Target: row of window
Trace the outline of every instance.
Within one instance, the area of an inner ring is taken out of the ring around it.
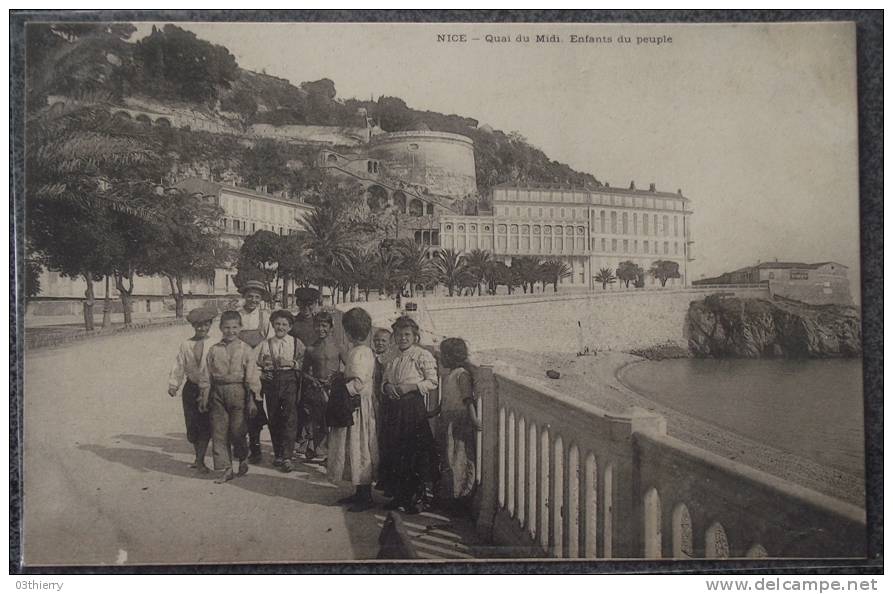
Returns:
[[[293,223],[297,215],[295,209],[289,207],[261,202],[253,200],[224,196],[221,197],[221,205],[227,214],[257,219],[268,222],[288,224]]]
[[[592,232],[599,231],[604,234],[608,233],[608,227],[612,234],[629,234],[638,235],[641,227],[642,235],[655,235],[670,236],[670,220],[668,215],[664,215],[659,219],[657,214],[651,216],[644,214],[639,219],[639,213],[634,213],[630,218],[628,213],[622,213],[619,225],[617,213],[612,211],[610,219],[610,228],[605,217],[605,211],[601,211],[598,226],[594,220],[591,225]],[[497,224],[497,234],[505,234],[506,232],[528,234],[532,228],[534,235],[543,232],[548,234],[553,232],[553,225],[539,225]],[[575,227],[571,226],[563,227],[555,225],[554,230],[555,235],[567,234],[572,236],[575,232]],[[678,237],[680,233],[679,218],[674,216],[672,222],[672,235]],[[576,226],[576,235],[582,235],[586,232],[584,227]],[[477,232],[477,224],[468,224],[468,232]],[[461,223],[456,226],[457,231],[462,232],[466,231],[466,225]],[[486,224],[481,227],[484,232],[490,232],[491,226]],[[444,225],[447,231],[452,231],[452,224],[448,223]]]
[[[255,222],[248,223],[246,220],[222,218],[221,223],[222,229],[231,233],[246,234],[253,233],[259,230],[268,230],[277,233],[277,226],[270,224],[269,225],[259,224]],[[278,235],[290,235],[296,232],[297,229],[278,226]]]
[[[606,216],[606,211],[602,210],[597,217],[598,229],[601,233],[607,233],[610,224],[610,233],[615,233],[639,235],[640,227],[642,235],[655,235],[670,236],[670,219],[668,214],[660,217],[656,214],[650,215],[646,213],[632,213],[622,212],[618,221],[618,214],[615,210],[610,212],[610,223]],[[672,223],[672,235],[676,237],[680,236],[679,216],[673,216]],[[592,230],[596,232],[596,218],[591,223]]]
[[[654,230],[650,234],[669,236],[669,215],[660,216],[656,214],[621,212],[622,233],[629,234],[632,227],[632,234],[638,234],[639,223],[641,219],[642,233],[648,235],[650,229]],[[541,218],[545,216],[554,220],[557,210],[558,218],[569,218],[573,220],[586,219],[586,209],[572,209],[557,208],[526,207],[526,211],[519,207],[514,207],[514,214],[509,207],[501,207],[496,209],[498,215],[509,216],[525,216],[529,218],[535,216]],[[602,233],[607,233],[607,227],[606,210],[600,210],[597,216],[593,211],[591,227],[595,232],[597,223]],[[618,233],[618,211],[610,211],[610,224],[612,233]],[[673,236],[679,236],[680,232],[679,216],[673,215]],[[664,222],[660,233],[656,232],[660,221]]]
[[[597,204],[609,206],[624,206],[634,208],[651,208],[669,210],[683,210],[683,200],[666,199],[654,197],[595,194],[556,190],[516,190],[496,189],[494,193],[494,202],[513,201],[567,203],[588,204]]]
[[[596,244],[594,239],[590,239],[590,250],[595,251],[596,245],[600,245],[600,251],[604,252],[639,253],[639,240],[622,240],[612,239],[609,244],[606,239],[602,238],[600,244]],[[661,242],[657,241],[649,242],[648,240],[642,241],[642,253],[647,254],[659,254],[670,255],[670,242],[666,241],[662,242],[662,252],[660,251],[661,247]],[[679,242],[673,242],[673,255],[679,255],[680,246]]]

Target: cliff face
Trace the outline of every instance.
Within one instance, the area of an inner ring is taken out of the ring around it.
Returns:
[[[853,307],[835,305],[813,306],[778,300],[723,298],[711,296],[690,304],[687,319],[689,348],[695,357],[728,357],[749,358],[772,357],[803,358],[854,357],[861,355],[861,324],[858,311]]]

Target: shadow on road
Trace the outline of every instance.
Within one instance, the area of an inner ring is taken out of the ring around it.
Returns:
[[[94,444],[79,445],[79,449],[90,452],[111,463],[124,465],[140,472],[155,472],[187,479],[209,481],[219,474],[201,475],[189,468],[186,460],[191,459],[192,449],[182,433],[169,433],[163,436],[124,434],[115,435],[113,439],[125,441],[137,447],[111,447]],[[298,463],[295,471],[287,475],[281,474],[266,466],[252,466],[247,475],[235,479],[220,488],[225,489],[235,488],[270,497],[278,497],[304,505],[314,505],[340,509],[337,499],[348,493],[347,489],[337,488],[326,480],[323,467]],[[465,559],[482,556],[472,523],[466,520],[427,513],[405,519],[412,541],[423,559]],[[367,512],[355,514],[344,512],[344,521],[354,554],[359,558],[374,558],[377,549],[378,535],[384,521],[385,512],[379,507]],[[350,551],[344,550],[345,558],[350,557]]]

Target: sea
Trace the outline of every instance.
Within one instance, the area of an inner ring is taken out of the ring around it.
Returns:
[[[759,360],[725,359],[675,359],[639,363],[623,368],[621,380],[634,391],[664,406],[737,434],[851,474],[864,476],[864,415],[861,359],[804,360],[763,359]]]

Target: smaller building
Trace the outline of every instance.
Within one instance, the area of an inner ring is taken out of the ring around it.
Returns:
[[[760,263],[722,274],[716,277],[701,279],[693,282],[694,286],[734,284],[747,284],[768,283],[770,294],[810,304],[819,305],[831,304],[853,305],[848,276],[848,269],[845,265],[831,261],[813,263],[772,261]]]

